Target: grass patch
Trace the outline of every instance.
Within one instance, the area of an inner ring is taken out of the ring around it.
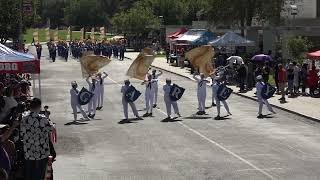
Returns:
[[[23,39],[26,40],[26,43],[30,43],[32,42],[34,29],[28,29],[24,35],[23,34]],[[67,30],[59,30],[58,33],[59,40],[66,40],[67,38]],[[39,41],[42,42],[46,42],[45,29],[39,29]],[[81,35],[80,31],[73,31],[72,34],[72,39],[79,40],[80,40]],[[100,33],[99,35],[96,31],[95,35],[95,39],[100,40]],[[90,36],[91,32],[86,32],[86,37]],[[54,30],[50,30],[53,38],[53,36]],[[107,38],[111,38],[113,37],[112,35],[108,35]]]

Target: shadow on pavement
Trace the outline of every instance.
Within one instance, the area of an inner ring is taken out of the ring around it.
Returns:
[[[118,124],[126,124],[137,123],[135,122],[134,122],[130,119],[126,120],[124,119],[120,121],[119,120]]]
[[[213,117],[203,116],[199,116],[201,115],[197,116],[199,115],[195,116],[186,117],[183,119],[210,119]]]
[[[180,122],[183,120],[179,120],[176,116],[176,118],[172,118],[170,119],[166,118],[161,121],[161,122],[165,123],[172,122]]]
[[[89,123],[75,121],[73,121],[65,124],[64,123],[65,126],[76,125],[85,125]]]
[[[218,119],[214,118],[214,120],[219,121],[223,121],[231,119],[229,116],[223,116]]]

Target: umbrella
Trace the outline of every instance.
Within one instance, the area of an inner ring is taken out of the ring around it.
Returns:
[[[267,61],[272,61],[272,57],[268,55],[262,54],[258,54],[260,55],[255,55],[254,58],[253,56],[251,60],[254,61],[264,62]]]
[[[226,60],[230,62],[228,63],[236,64],[240,64],[244,63],[243,59],[241,58],[243,57],[237,56],[231,56]]]

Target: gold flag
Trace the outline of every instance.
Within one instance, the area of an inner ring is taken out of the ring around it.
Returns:
[[[93,40],[95,39],[94,32],[95,34],[95,28],[92,28],[91,30],[90,39]]]
[[[33,33],[33,35],[34,43],[38,43],[39,41],[39,30],[37,29],[35,29]]]
[[[58,29],[58,27],[54,32],[54,41],[58,42],[59,40],[58,31],[59,33]]]
[[[98,73],[100,69],[109,64],[111,61],[110,59],[104,56],[88,55],[84,56],[80,59],[80,60],[82,72],[83,78],[88,78],[86,77],[91,76]]]
[[[50,28],[46,28],[45,30],[45,34],[46,40],[48,43],[50,40]]]
[[[150,48],[144,48],[142,51],[134,61],[131,65],[127,72],[127,76],[131,76],[130,77],[142,80],[145,80],[145,77],[148,72],[150,66],[155,58],[155,55],[152,49]]]
[[[85,29],[83,28],[81,28],[80,33],[81,33],[80,38],[81,41],[85,40],[84,39],[85,33]]]
[[[66,39],[67,41],[71,41],[72,35],[71,27],[69,26],[67,30],[67,35]]]
[[[100,27],[100,39],[103,40],[104,40],[105,36],[105,27]]]
[[[212,60],[214,55],[214,51],[212,47],[208,45],[206,45],[196,48],[193,49],[186,53],[186,57],[190,62],[192,66],[196,69],[199,69],[199,72],[204,74],[207,77],[214,73],[214,69],[212,64]]]

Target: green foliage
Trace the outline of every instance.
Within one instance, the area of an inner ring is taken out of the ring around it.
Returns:
[[[288,39],[287,45],[290,55],[296,60],[300,62],[302,62],[305,57],[306,54],[312,46],[311,42],[306,38],[299,36],[297,37],[293,37]]]
[[[0,0],[0,13],[1,11],[0,20],[0,42],[2,43],[6,42],[9,38],[17,38],[19,34],[19,20],[21,16],[20,15],[20,2],[16,0]]]
[[[44,23],[48,20],[46,19],[50,19],[50,23],[52,28],[56,28],[57,27],[64,22],[64,9],[66,5],[64,0],[42,0],[41,7],[41,12],[38,13],[42,16],[42,20]]]
[[[136,34],[145,35],[151,31],[153,29],[159,29],[160,27],[160,19],[151,12],[153,11],[149,8],[147,8],[140,6],[136,6],[125,12],[118,13],[114,16],[113,21],[113,23],[116,28],[118,32],[127,33],[132,33]]]

